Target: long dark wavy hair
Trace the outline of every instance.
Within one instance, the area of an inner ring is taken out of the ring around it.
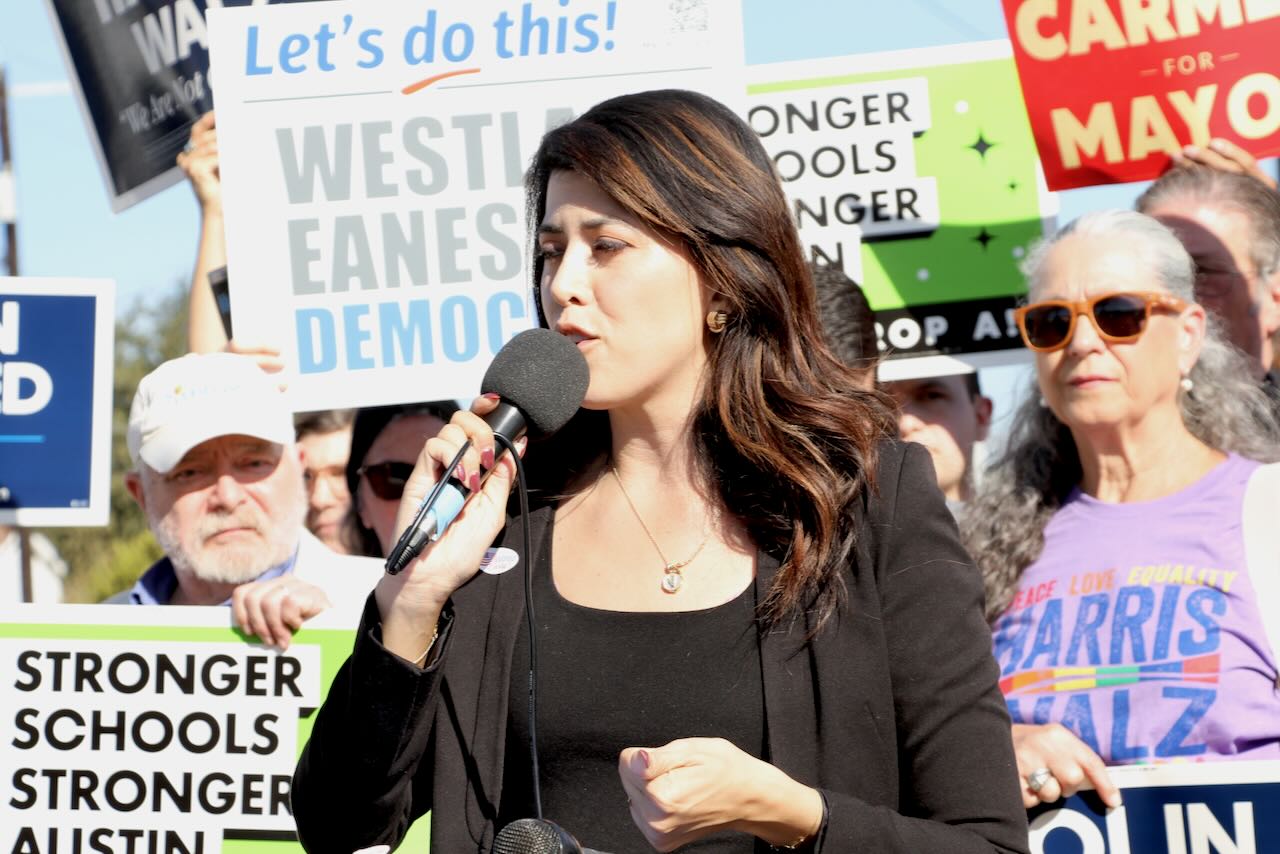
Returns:
[[[877,443],[897,431],[889,406],[881,394],[858,390],[857,374],[838,359],[823,341],[808,264],[772,163],[753,131],[722,103],[690,91],[664,90],[614,97],[544,136],[526,177],[526,209],[531,248],[543,216],[550,174],[566,169],[587,178],[655,231],[682,241],[703,282],[727,302],[728,326],[709,341],[709,361],[690,424],[701,480],[747,528],[758,546],[777,557],[781,566],[774,587],[758,609],[763,625],[773,625],[806,609],[815,611],[815,632],[834,614],[846,591],[840,572],[853,557],[858,505],[873,486]],[[570,491],[610,450],[607,414],[583,410],[542,450],[528,455],[548,489]],[[531,253],[535,294],[542,275],[541,258]]]

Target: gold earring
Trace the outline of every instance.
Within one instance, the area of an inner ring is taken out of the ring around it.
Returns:
[[[728,316],[727,312],[723,310],[716,310],[708,313],[706,317],[706,324],[710,332],[714,334],[721,334],[727,325]]]

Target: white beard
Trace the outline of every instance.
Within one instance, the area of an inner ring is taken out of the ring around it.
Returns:
[[[229,513],[213,512],[201,517],[194,531],[188,532],[185,543],[176,519],[170,513],[157,519],[148,514],[151,529],[159,544],[179,572],[186,572],[207,583],[239,584],[253,580],[269,569],[287,561],[297,544],[307,510],[306,496],[301,488],[293,493],[273,518],[247,505]],[[220,531],[234,527],[255,529],[258,533],[257,541],[207,545],[206,540]]]

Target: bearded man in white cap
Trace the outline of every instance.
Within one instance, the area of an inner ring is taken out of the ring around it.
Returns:
[[[381,573],[379,562],[333,554],[303,526],[307,508],[302,452],[294,442],[293,420],[278,386],[250,357],[231,353],[190,354],[162,364],[141,380],[132,405],[126,439],[134,468],[126,477],[126,486],[144,512],[153,533],[165,553],[130,589],[109,601],[136,604],[232,605],[238,625],[272,645],[287,646],[291,631],[333,602],[361,603]]]

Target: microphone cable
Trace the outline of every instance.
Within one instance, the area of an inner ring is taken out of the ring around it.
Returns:
[[[537,635],[535,626],[533,585],[534,565],[529,522],[530,512],[524,464],[513,443],[506,436],[495,432],[495,438],[512,456],[516,465],[518,499],[522,521],[522,541],[525,557],[524,587],[529,649],[529,730],[533,796],[535,819],[518,819],[497,832],[490,854],[606,854],[582,846],[567,832],[553,822],[544,819],[541,799],[539,762],[537,744]]]
[[[533,592],[533,560],[529,522],[529,504],[524,463],[512,441],[496,430],[493,437],[510,455],[516,464],[517,488],[522,524],[522,542],[525,558],[524,587],[529,647],[529,719],[532,790],[536,819],[543,821],[536,726],[537,712],[537,688],[536,684],[537,654]],[[471,445],[467,439],[444,470],[440,479],[419,507],[414,519],[402,535],[386,562],[386,572],[396,574],[416,556],[416,551],[410,548],[411,533],[419,530],[422,522]]]
[[[536,683],[537,661],[537,649],[534,610],[533,583],[534,562],[529,523],[529,504],[523,460],[508,437],[495,432],[495,438],[510,454],[516,463],[517,487],[522,524],[522,542],[525,558],[524,587],[529,649],[529,715],[530,753],[532,773],[532,791],[536,818],[542,822],[543,816],[540,789],[540,776],[537,743],[537,688]]]

